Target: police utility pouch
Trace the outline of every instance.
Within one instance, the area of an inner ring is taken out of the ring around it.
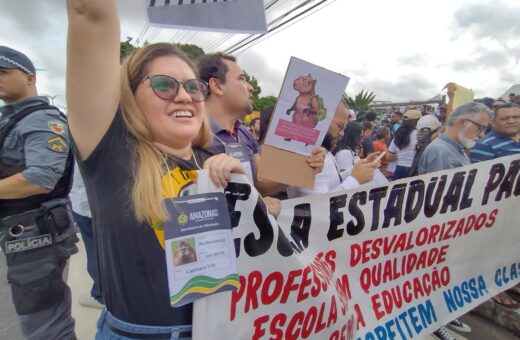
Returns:
[[[42,215],[36,218],[36,222],[38,226],[40,233],[43,234],[48,233],[53,234],[57,234],[67,229],[70,223],[69,216],[66,207],[62,206],[58,206],[45,210]]]

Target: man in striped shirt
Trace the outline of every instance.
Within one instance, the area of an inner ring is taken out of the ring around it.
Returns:
[[[514,154],[520,154],[520,144],[519,140],[520,126],[520,105],[513,103],[508,103],[494,108],[495,114],[492,124],[493,129],[484,137],[476,143],[476,144],[470,151],[469,156],[472,163],[484,161]]]

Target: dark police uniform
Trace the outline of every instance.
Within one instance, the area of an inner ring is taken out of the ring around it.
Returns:
[[[6,256],[8,267],[8,278],[11,283],[14,304],[20,317],[22,331],[28,339],[75,339],[74,330],[74,320],[71,315],[71,298],[70,289],[61,277],[69,256],[75,249],[75,231],[68,197],[73,169],[73,160],[70,151],[70,139],[65,119],[56,109],[39,109],[17,122],[7,135],[0,149],[0,180],[19,173],[30,182],[50,190],[48,194],[37,195],[22,199],[0,199],[0,244]],[[29,97],[1,107],[0,130],[13,115],[32,107],[48,104],[47,97]]]

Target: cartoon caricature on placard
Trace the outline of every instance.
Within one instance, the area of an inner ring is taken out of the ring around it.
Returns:
[[[323,100],[315,91],[315,87],[317,80],[313,78],[311,74],[305,76],[301,76],[293,81],[293,88],[300,93],[296,98],[292,106],[287,110],[286,114],[289,115],[293,110],[292,122],[299,125],[309,128],[315,128],[318,122],[326,118],[327,111],[324,105]]]
[[[266,137],[265,144],[304,155],[309,155],[313,149],[321,144],[331,122],[332,117],[348,82],[349,78],[305,61],[292,57],[287,71],[281,93],[276,106],[271,125]]]

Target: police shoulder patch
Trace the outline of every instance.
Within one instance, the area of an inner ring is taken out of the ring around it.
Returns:
[[[47,147],[51,150],[60,153],[68,152],[68,147],[69,147],[67,143],[62,137],[58,136],[47,141]]]
[[[56,120],[52,120],[48,121],[48,126],[51,131],[57,134],[62,135],[65,131],[65,125],[63,122]]]

